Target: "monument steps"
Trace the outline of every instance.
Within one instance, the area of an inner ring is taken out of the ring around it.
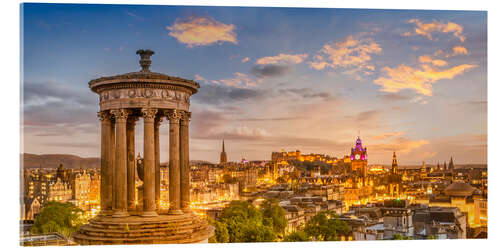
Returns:
[[[155,217],[148,217],[132,216],[121,218],[106,217],[102,216],[90,220],[88,224],[82,226],[78,232],[73,235],[73,238],[83,245],[98,244],[150,244],[173,243],[193,243],[207,241],[205,240],[213,234],[213,228],[209,225],[207,221],[193,214],[186,214],[182,215],[162,215]]]

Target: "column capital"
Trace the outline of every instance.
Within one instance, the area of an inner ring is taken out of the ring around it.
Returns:
[[[149,108],[144,108],[140,110],[143,116],[144,120],[145,121],[149,122],[153,122],[158,111],[157,109]]]
[[[180,116],[180,121],[181,125],[188,125],[190,121],[191,116],[191,112],[187,111],[182,111]]]
[[[176,109],[171,110],[165,111],[165,115],[168,119],[170,123],[178,124],[181,118],[181,113]]]
[[[110,111],[110,112],[114,117],[117,122],[126,122],[129,114],[130,114],[130,111],[126,109],[114,109]]]
[[[112,115],[107,111],[100,111],[98,112],[97,113],[97,117],[98,117],[100,121],[111,121],[112,117]]]
[[[135,124],[139,119],[139,117],[135,115],[129,115],[128,117],[127,124],[130,125],[135,125]]]
[[[155,128],[158,128],[163,120],[163,117],[161,116],[156,116],[155,121],[154,119],[154,124]]]

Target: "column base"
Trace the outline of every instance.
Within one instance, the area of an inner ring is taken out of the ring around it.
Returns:
[[[143,213],[137,210],[129,210],[128,212],[130,216],[139,216]]]
[[[185,214],[181,211],[183,210],[177,209],[176,210],[170,209],[168,212],[168,214],[175,215],[180,215]]]
[[[127,211],[136,211],[137,210],[135,205],[132,205],[127,207]]]
[[[113,213],[113,211],[111,210],[101,210],[98,215],[99,216],[111,216]]]
[[[184,214],[192,213],[192,210],[189,208],[185,208],[181,209]]]
[[[158,215],[156,211],[146,211],[142,212],[141,216],[144,217],[154,217],[158,216]]]
[[[113,218],[127,217],[128,215],[129,214],[125,211],[114,211],[114,213],[112,215]]]

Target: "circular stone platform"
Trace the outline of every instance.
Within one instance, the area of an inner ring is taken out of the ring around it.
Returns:
[[[131,216],[123,218],[116,218],[104,216],[98,216],[90,220],[88,224],[82,226],[79,231],[73,235],[74,240],[81,245],[97,245],[120,244],[161,244],[184,243],[203,243],[214,234],[214,228],[208,224],[206,220],[192,213],[180,215],[160,215],[156,217],[151,217]]]

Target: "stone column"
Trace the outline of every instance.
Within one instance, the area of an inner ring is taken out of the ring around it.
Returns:
[[[112,214],[112,168],[110,158],[110,153],[111,115],[106,111],[101,111],[97,113],[101,123],[101,161],[100,198],[100,215],[106,216]]]
[[[142,216],[147,217],[154,216],[158,216],[156,211],[155,200],[155,168],[154,127],[154,119],[158,109],[149,109],[143,108],[142,113],[144,120],[144,168],[143,201],[143,209]]]
[[[110,166],[111,170],[107,173],[109,173],[108,178],[109,178],[108,189],[110,195],[111,205],[112,210],[116,209],[115,208],[116,202],[116,195],[113,191],[115,184],[114,185],[115,167],[115,156],[116,152],[115,137],[115,131],[116,123],[114,117],[111,113],[110,115],[112,116],[111,123],[109,141],[108,140],[109,146],[108,157],[110,164]],[[112,215],[112,212],[109,214]]]
[[[184,213],[190,212],[190,176],[189,153],[189,124],[191,113],[184,111],[181,116],[180,125],[180,196],[181,208]]]
[[[135,124],[139,117],[133,116],[129,116],[127,123],[126,131],[127,143],[127,205],[128,211],[132,211],[136,209],[135,198]]]
[[[159,131],[160,123],[162,122],[162,118],[159,113],[155,119],[154,127],[155,157],[155,201],[156,207],[159,211],[160,207],[161,209],[160,204],[160,146]]]
[[[179,141],[180,143],[179,134],[179,127],[180,113],[176,110],[172,110],[166,113],[169,120],[169,201],[170,205],[168,213],[171,214],[183,214],[180,204],[180,154]]]
[[[113,179],[114,183],[113,193],[116,197],[115,202],[115,206],[112,217],[123,217],[128,216],[127,209],[127,151],[126,128],[127,119],[129,112],[127,109],[117,109],[110,112],[114,115],[115,121],[116,132],[115,139],[115,170]]]

